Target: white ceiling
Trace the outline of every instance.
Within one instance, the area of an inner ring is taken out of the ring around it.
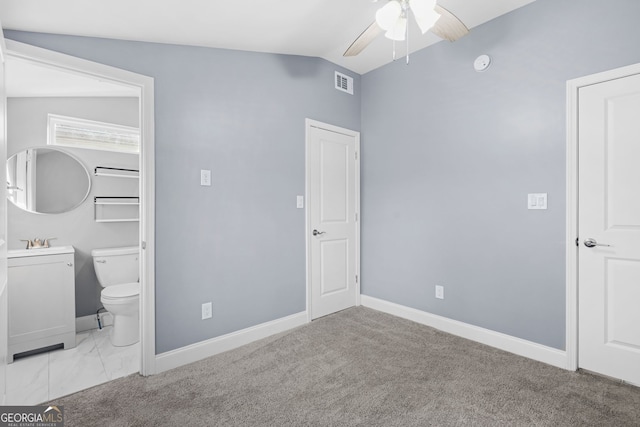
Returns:
[[[344,58],[342,54],[356,37],[374,20],[375,11],[383,4],[372,0],[240,0],[111,0],[107,1],[67,0],[46,1],[38,0],[1,0],[0,5],[0,18],[5,29],[188,45],[321,57],[362,75],[391,61],[392,42],[381,36],[357,57]],[[439,4],[449,10],[471,28],[530,3],[535,0],[438,0]],[[414,22],[411,27],[415,34],[410,33],[411,51],[418,50],[441,40],[432,34],[420,35]]]

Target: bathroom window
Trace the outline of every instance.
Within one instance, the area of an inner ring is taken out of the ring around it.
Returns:
[[[82,119],[48,114],[48,144],[51,145],[69,147],[111,151],[127,153],[139,153],[140,141],[140,132],[137,128]]]

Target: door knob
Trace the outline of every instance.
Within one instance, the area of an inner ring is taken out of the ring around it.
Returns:
[[[314,229],[312,233],[315,236],[321,235],[326,233],[323,231],[321,232],[315,229]]]
[[[584,245],[587,247],[591,248],[596,246],[609,247],[612,245],[597,243],[598,242],[594,239],[592,238],[588,238],[584,240]]]

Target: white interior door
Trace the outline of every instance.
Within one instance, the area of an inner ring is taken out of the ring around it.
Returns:
[[[578,310],[579,322],[578,361],[579,367],[640,385],[640,166],[640,74],[579,88],[579,141],[578,204],[579,253],[578,284]]]
[[[357,281],[358,240],[357,215],[359,191],[358,177],[359,173],[357,154],[359,142],[359,133],[309,121],[307,125],[307,153],[308,205],[308,263],[311,286],[311,318],[315,319],[347,308],[357,304],[359,291]]]

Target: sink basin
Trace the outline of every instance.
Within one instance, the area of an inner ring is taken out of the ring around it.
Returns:
[[[14,258],[18,258],[35,256],[52,255],[61,254],[74,253],[74,249],[73,246],[60,246],[58,247],[40,248],[30,249],[8,250],[7,253],[7,258],[11,259]]]

